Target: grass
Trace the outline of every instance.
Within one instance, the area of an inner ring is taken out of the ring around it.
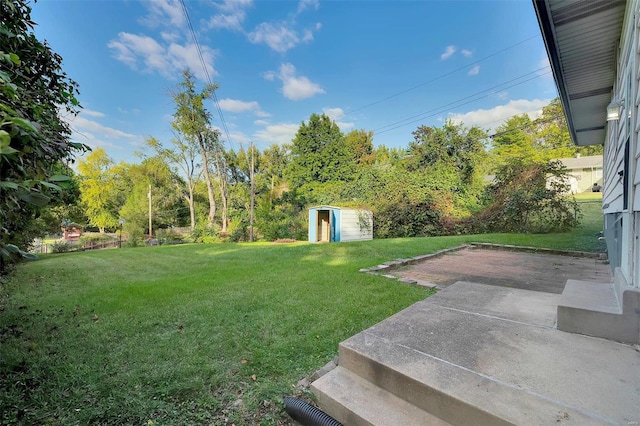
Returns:
[[[490,235],[382,240],[337,244],[312,245],[304,243],[274,245],[265,243],[167,246],[49,255],[40,261],[22,264],[2,289],[0,320],[0,424],[144,424],[169,425],[200,424],[283,424],[287,421],[281,410],[281,396],[300,393],[294,385],[337,355],[337,343],[429,295],[426,291],[356,271],[389,260],[433,251],[473,241],[579,250],[601,251],[603,247],[596,237],[603,225],[598,202],[581,202],[585,216],[583,227],[566,234],[538,235]]]

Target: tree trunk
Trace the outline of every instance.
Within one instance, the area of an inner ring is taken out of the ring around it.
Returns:
[[[189,193],[184,197],[188,204],[190,212],[190,229],[193,231],[195,228],[195,208],[194,197],[193,186],[190,182],[188,187]]]
[[[222,206],[221,214],[222,218],[222,227],[221,231],[226,232],[228,227],[227,226],[228,202],[227,188],[226,173],[226,169],[223,158],[221,158],[221,154],[218,150],[215,155],[216,157],[216,170],[217,174],[220,193]]]
[[[206,149],[204,145],[204,141],[200,139],[200,144],[202,157],[203,161],[203,170],[207,187],[209,202],[208,227],[212,227],[213,226],[216,209],[216,203],[215,201],[213,184],[210,176],[208,162],[208,157]]]

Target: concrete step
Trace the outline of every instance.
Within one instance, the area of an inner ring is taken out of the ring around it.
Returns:
[[[629,343],[638,343],[640,339],[640,317],[637,310],[640,306],[638,292],[633,290],[628,290],[621,293],[623,300],[619,300],[619,294],[614,283],[602,283],[574,280],[568,280],[557,308],[557,326],[560,330]]]
[[[535,292],[469,283],[456,283],[440,293],[414,305],[378,324],[342,342],[339,347],[339,366],[376,387],[452,425],[552,424],[579,425],[602,424],[632,424],[640,421],[640,368],[640,354],[629,346],[560,331],[552,326],[552,312],[543,302],[553,302],[559,295],[548,296]],[[329,403],[326,411],[333,416],[336,408]],[[326,391],[322,404],[331,399],[331,391]],[[379,425],[402,423],[370,422]],[[342,387],[348,390],[352,384],[346,383]]]
[[[405,347],[395,345],[378,337],[361,333],[340,344],[340,365],[396,397],[453,425],[478,425],[551,424],[556,423],[582,425],[602,424],[600,421],[564,406],[523,391],[512,385],[474,372],[443,360],[424,355]],[[401,423],[372,423],[382,426]]]
[[[445,426],[449,424],[401,399],[342,367],[337,367],[313,383],[312,390],[318,399],[319,404],[326,412],[330,412],[335,419],[348,426],[398,425],[409,426]]]

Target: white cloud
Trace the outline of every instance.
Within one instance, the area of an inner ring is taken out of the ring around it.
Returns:
[[[269,122],[265,120],[259,119],[254,121],[254,125],[261,126],[265,126],[269,124]]]
[[[246,135],[242,132],[230,132],[230,136],[232,140],[233,143],[244,144],[245,144],[251,141],[251,139]]]
[[[282,123],[284,124],[270,125],[263,130],[261,130],[254,133],[254,139],[258,141],[270,144],[277,143],[279,144],[290,143],[295,136],[299,128],[299,124],[294,124]]]
[[[256,101],[245,102],[245,101],[230,99],[231,98],[227,98],[219,100],[219,105],[222,110],[237,113],[251,111],[259,109],[259,103]]]
[[[480,66],[479,65],[475,65],[468,71],[468,75],[470,76],[474,76],[479,74],[480,70]]]
[[[493,130],[501,125],[507,119],[513,116],[526,113],[533,119],[540,117],[542,113],[542,108],[550,102],[550,99],[536,99],[530,100],[523,99],[519,100],[512,100],[504,105],[500,105],[490,109],[480,109],[463,113],[450,113],[448,118],[455,122],[461,122],[468,126],[475,125]]]
[[[456,51],[457,50],[455,46],[451,45],[447,46],[444,52],[444,53],[441,54],[441,60],[445,60],[451,57]]]
[[[242,31],[242,24],[245,18],[245,11],[238,11],[237,13],[229,15],[227,14],[220,14],[212,16],[206,24],[206,27],[210,29],[224,29],[238,31]]]
[[[140,22],[151,27],[156,27],[160,25],[171,27],[177,27],[181,28],[186,26],[186,19],[181,5],[180,0],[154,0],[150,1],[144,2],[149,11],[149,15],[141,19]]]
[[[296,31],[288,27],[288,24],[283,22],[274,24],[265,22],[263,22],[256,27],[254,31],[248,34],[248,38],[251,43],[258,44],[265,44],[277,52],[284,53],[294,47],[301,42]]]
[[[187,66],[191,69],[196,77],[202,80],[207,80],[198,53],[196,45],[188,43],[184,45],[173,42],[164,45],[149,36],[120,32],[117,39],[110,41],[107,46],[111,49],[116,59],[124,63],[133,69],[145,72],[156,72],[168,78],[173,78]],[[207,70],[210,76],[216,75],[213,65],[215,52],[207,46],[201,45],[201,50]]]
[[[506,91],[502,91],[497,93],[496,92],[495,96],[500,99],[503,100],[507,99],[508,95],[508,92]]]
[[[209,20],[205,22],[205,28],[210,29],[223,29],[235,31],[243,31],[243,24],[246,17],[246,9],[253,5],[253,0],[225,0],[221,2],[213,3],[216,8],[221,12],[212,16]]]
[[[344,131],[354,128],[354,122],[344,122],[340,120],[345,116],[344,109],[337,107],[335,108],[323,108],[323,112],[339,126],[342,131]]]
[[[126,138],[131,139],[135,139],[139,136],[124,132],[120,130],[105,126],[95,121],[87,119],[79,115],[75,117],[71,117],[67,120],[73,129],[82,130],[98,133],[100,137],[104,137],[112,139]]]
[[[123,144],[137,146],[142,143],[143,138],[120,130],[103,125],[94,120],[90,120],[82,116],[90,111],[87,115],[95,117],[101,117],[105,114],[89,110],[82,110],[80,114],[76,116],[62,115],[63,119],[68,122],[72,131],[71,135],[71,139],[75,142],[86,144],[93,148],[102,147],[113,149],[117,149],[121,148]]]
[[[272,80],[276,77],[282,81],[283,85],[281,91],[286,98],[292,100],[300,100],[308,98],[318,94],[325,93],[325,90],[318,84],[310,81],[307,77],[296,75],[296,70],[295,66],[289,63],[285,63],[281,65],[279,73],[269,72],[264,74],[264,77],[268,80]]]
[[[103,113],[85,108],[81,110],[81,114],[86,115],[93,117],[103,117],[106,115]]]
[[[248,101],[248,102],[226,98],[219,101],[219,105],[222,110],[237,113],[250,112],[254,112],[256,116],[261,117],[269,117],[270,114],[261,110],[258,101]]]
[[[471,51],[467,49],[463,49],[461,52],[462,55],[466,57],[468,57],[472,56],[472,51]]]
[[[312,9],[317,10],[319,7],[319,1],[317,0],[300,0],[298,4],[297,14],[298,12],[298,14],[302,12],[307,9]]]

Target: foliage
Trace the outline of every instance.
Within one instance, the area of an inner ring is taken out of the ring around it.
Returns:
[[[578,225],[580,216],[578,205],[573,197],[567,197],[569,190],[565,172],[560,162],[533,163],[520,161],[512,161],[498,169],[495,182],[487,188],[487,208],[472,219],[472,229],[477,232],[507,232],[538,233],[561,232],[566,231]]]
[[[33,31],[35,24],[30,18],[31,9],[25,0],[9,0],[0,2],[0,220],[2,224],[0,230],[0,273],[4,270],[7,260],[17,258],[8,245],[27,246],[41,230],[33,222],[39,210],[57,197],[62,187],[58,183],[68,181],[68,176],[59,174],[54,166],[61,161],[70,162],[75,153],[89,149],[84,145],[71,142],[69,124],[60,117],[60,111],[72,115],[76,114],[80,103],[76,100],[77,86],[62,70],[62,58],[37,39]]]
[[[218,179],[218,188],[223,199],[222,228],[226,231],[226,189],[226,166],[222,150],[222,146],[219,141],[219,132],[213,129],[211,115],[204,106],[205,101],[211,98],[218,85],[206,85],[200,92],[196,91],[195,77],[188,69],[183,72],[183,79],[179,84],[178,89],[171,94],[172,98],[175,104],[175,111],[173,117],[172,126],[175,132],[180,135],[185,145],[184,149],[200,152],[201,167],[207,188],[209,207],[209,212],[207,217],[208,225],[213,226],[216,210],[216,203],[214,193],[213,177],[210,172],[215,169]]]
[[[167,228],[163,229],[158,229],[156,235],[157,241],[158,239],[159,244],[178,244],[182,243],[183,236],[171,228]]]
[[[186,215],[188,211],[184,204],[184,200],[176,189],[182,186],[181,179],[173,173],[163,157],[153,156],[144,159],[140,164],[128,165],[123,165],[120,174],[120,181],[126,183],[127,191],[126,199],[119,210],[119,216],[126,220],[124,227],[128,233],[134,232],[141,233],[148,232],[149,222],[149,191],[151,191],[151,205],[152,225],[153,229],[163,228],[171,226],[181,226],[186,223]]]
[[[52,245],[52,252],[55,253],[64,253],[77,249],[77,245],[70,241],[62,240],[58,240],[60,241],[55,241]]]
[[[101,233],[84,233],[80,236],[79,241],[84,245],[90,243],[97,243],[110,242],[119,238],[112,235]]]
[[[78,161],[78,170],[81,176],[80,181],[81,200],[82,204],[91,224],[99,228],[101,233],[108,229],[114,229],[119,226],[118,221],[119,217],[118,212],[122,202],[121,198],[125,196],[123,191],[120,191],[118,186],[123,183],[118,177],[113,161],[103,148],[97,148],[85,158]]]
[[[324,114],[320,115],[312,114],[308,121],[301,124],[293,141],[291,152],[292,161],[287,170],[286,175],[293,187],[302,188],[312,183],[321,184],[333,181],[347,181],[353,176],[354,170],[353,154],[344,142],[344,137],[337,124]]]

